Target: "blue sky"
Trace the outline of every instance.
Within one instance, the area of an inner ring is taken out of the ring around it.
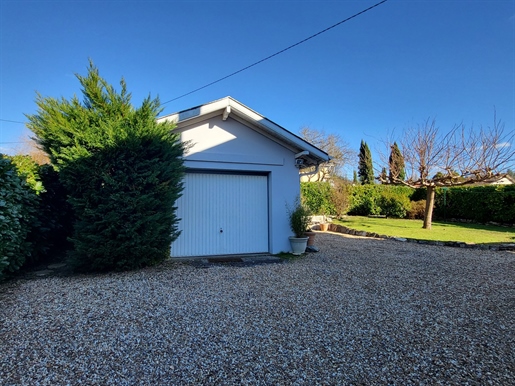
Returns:
[[[363,138],[374,152],[390,132],[400,133],[406,127],[434,118],[443,131],[462,121],[467,126],[492,125],[494,109],[509,130],[515,129],[515,0],[426,1],[390,0],[370,11],[259,65],[215,85],[165,105],[165,115],[230,95],[295,134],[304,126],[339,134],[356,151]],[[0,119],[25,122],[25,115],[36,112],[35,99],[36,91],[45,96],[68,98],[81,92],[75,73],[85,74],[89,57],[98,66],[102,76],[116,86],[123,76],[137,106],[146,95],[157,96],[165,102],[240,69],[326,28],[380,1],[283,1],[279,0],[189,1],[48,1],[0,0]],[[0,152],[14,152],[21,138],[28,133],[23,124],[0,121]]]

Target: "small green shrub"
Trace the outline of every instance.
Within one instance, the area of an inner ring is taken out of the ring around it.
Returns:
[[[390,190],[384,190],[377,201],[377,203],[380,209],[380,214],[385,215],[388,217],[404,218],[411,207],[409,199],[406,195]]]
[[[331,199],[332,191],[331,184],[327,182],[301,182],[301,194],[303,202],[313,214],[335,214],[334,204]]]
[[[411,206],[408,212],[407,213],[406,217],[410,219],[423,219],[424,217],[425,212],[426,200],[420,200],[416,201],[411,201]]]

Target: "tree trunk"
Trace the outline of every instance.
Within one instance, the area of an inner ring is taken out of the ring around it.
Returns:
[[[435,187],[433,186],[427,186],[426,206],[425,209],[423,227],[425,229],[431,229],[432,221],[432,217],[434,205],[435,197]]]

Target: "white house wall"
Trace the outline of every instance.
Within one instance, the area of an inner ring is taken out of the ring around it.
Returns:
[[[185,166],[190,169],[211,171],[218,170],[240,172],[244,171],[268,173],[269,205],[269,211],[270,253],[277,253],[290,250],[288,236],[293,235],[290,231],[286,205],[292,205],[294,200],[300,193],[298,170],[295,166],[294,152],[286,148],[230,117],[225,122],[219,115],[197,124],[176,129],[181,135],[181,140],[190,142],[190,147],[185,157]]]

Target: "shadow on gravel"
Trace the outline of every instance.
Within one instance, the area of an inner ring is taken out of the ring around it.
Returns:
[[[205,268],[203,269],[219,266],[246,267],[254,266],[258,265],[277,264],[282,264],[284,260],[274,256],[258,257],[247,258],[245,257],[236,257],[217,257],[197,259],[193,259],[188,262],[188,264],[197,268]]]

